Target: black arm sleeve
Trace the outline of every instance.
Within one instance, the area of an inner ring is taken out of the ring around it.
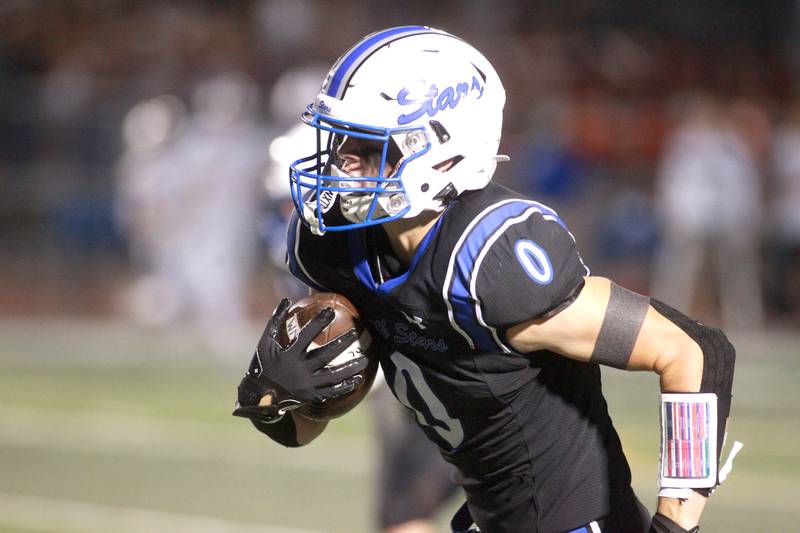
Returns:
[[[703,353],[704,362],[700,392],[711,392],[717,395],[718,430],[717,435],[717,460],[719,464],[723,444],[727,420],[730,414],[732,399],[732,388],[736,355],[735,349],[721,330],[716,328],[710,327],[692,319],[659,300],[651,299],[651,304],[653,308],[688,334],[700,347]]]

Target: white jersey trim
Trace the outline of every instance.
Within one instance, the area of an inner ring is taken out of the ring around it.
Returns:
[[[532,206],[516,217],[504,222],[498,230],[487,240],[477,258],[470,279],[470,295],[475,302],[475,309],[479,324],[488,330],[497,344],[506,354],[513,351],[501,341],[495,328],[487,325],[483,319],[480,307],[480,301],[477,297],[476,286],[477,273],[484,257],[491,246],[509,226],[530,217],[535,212],[541,213],[545,220],[552,221],[562,224],[553,210],[538,202],[521,198],[512,198],[497,202],[486,207],[476,216],[462,232],[451,253],[442,290],[442,297],[447,309],[448,317],[451,327],[465,339],[472,350],[476,347],[470,335],[459,326],[455,318],[453,308],[449,296],[451,282],[455,273],[456,258],[464,242],[474,227],[482,221],[488,213],[506,204],[521,202]],[[574,236],[567,230],[570,236],[574,240]],[[583,265],[588,272],[588,268]]]
[[[474,218],[462,232],[451,253],[444,282],[442,288],[442,297],[447,309],[448,314],[448,318],[452,328],[460,334],[467,342],[471,349],[475,348],[473,340],[457,323],[455,319],[452,305],[448,296],[450,289],[451,280],[454,274],[456,257],[462,245],[471,231],[485,216],[489,212],[500,206],[513,202],[518,201],[517,199],[507,199],[491,205],[482,210],[479,215]]]
[[[475,302],[475,310],[477,319],[479,323],[490,331],[497,344],[502,348],[505,353],[510,353],[513,351],[502,342],[495,328],[486,324],[482,316],[481,301],[477,294],[477,281],[480,268],[485,257],[494,244],[510,226],[526,220],[534,213],[542,213],[541,209],[537,206],[532,206],[521,214],[504,222],[486,242],[477,257],[470,281],[470,294]],[[555,220],[551,215],[544,215],[545,217]]]

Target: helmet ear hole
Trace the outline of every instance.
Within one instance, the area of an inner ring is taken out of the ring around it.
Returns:
[[[455,166],[464,159],[464,155],[457,155],[445,160],[440,162],[433,166],[432,168],[437,171],[443,172],[447,172]]]

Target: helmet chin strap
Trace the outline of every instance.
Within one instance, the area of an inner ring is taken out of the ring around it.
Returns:
[[[315,204],[315,200],[308,202],[303,201],[303,217],[308,224],[312,234],[319,236],[323,235],[325,231],[321,229],[319,221],[316,214],[316,208],[311,206]]]
[[[330,190],[324,190],[317,194],[309,194],[307,199],[302,202],[303,208],[302,216],[308,224],[312,234],[320,236],[326,232],[322,229],[320,219],[335,205],[340,193]]]

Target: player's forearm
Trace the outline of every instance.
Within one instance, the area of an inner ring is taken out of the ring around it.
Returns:
[[[685,333],[672,330],[672,332],[662,337],[660,344],[662,351],[653,366],[653,370],[660,375],[660,390],[666,393],[699,392],[701,388],[703,369],[703,352],[699,345]],[[681,499],[669,497],[658,497],[658,503],[657,512],[671,520],[687,531],[698,525],[707,498],[692,490],[690,497],[686,499]]]

